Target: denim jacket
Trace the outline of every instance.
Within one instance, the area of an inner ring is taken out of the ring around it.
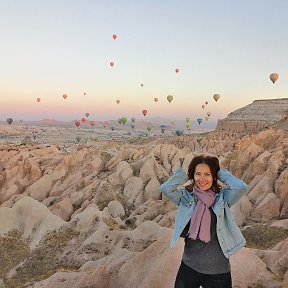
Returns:
[[[235,222],[232,214],[230,208],[233,205],[243,196],[248,187],[243,181],[235,177],[227,169],[222,169],[217,173],[217,178],[225,185],[216,196],[215,202],[212,207],[213,210],[217,218],[217,225],[216,230],[220,246],[226,258],[228,258],[242,248],[246,242],[239,228]],[[187,175],[183,169],[179,168],[174,174],[174,175],[161,185],[161,190],[165,196],[179,206],[175,222],[174,232],[170,244],[172,249],[175,245],[177,240],[190,219],[193,211],[196,205],[196,200],[193,194],[183,187],[179,189],[177,189],[180,185],[184,184],[188,179]]]

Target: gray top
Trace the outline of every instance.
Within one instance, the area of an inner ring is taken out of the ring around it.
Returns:
[[[230,262],[224,255],[221,248],[217,236],[216,229],[217,217],[210,206],[211,220],[211,238],[210,242],[206,243],[202,241],[198,240],[193,240],[187,237],[185,239],[185,243],[183,255],[182,259],[185,264],[196,271],[200,273],[207,274],[216,274],[227,273],[231,271]]]

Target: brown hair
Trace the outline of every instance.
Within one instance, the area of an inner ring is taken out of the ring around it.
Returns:
[[[214,156],[202,155],[198,155],[193,158],[190,163],[188,169],[188,178],[192,180],[194,180],[194,176],[195,170],[197,165],[203,163],[208,165],[210,169],[212,177],[213,177],[212,190],[217,193],[219,193],[220,189],[220,188],[217,182],[217,174],[220,169],[220,166],[218,158]],[[187,188],[191,191],[193,189],[193,185],[189,185]]]

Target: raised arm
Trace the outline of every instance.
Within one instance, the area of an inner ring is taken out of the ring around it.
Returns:
[[[176,204],[179,205],[180,199],[182,195],[182,191],[177,189],[178,186],[185,183],[188,179],[188,177],[183,168],[178,168],[180,169],[177,169],[172,177],[171,177],[160,186],[161,191],[162,191],[165,196]]]
[[[219,180],[223,183],[228,186],[227,188],[223,188],[224,199],[227,203],[229,207],[230,207],[236,203],[245,193],[248,188],[248,185],[247,185],[241,180],[234,176],[226,169],[222,169],[218,172],[217,176]]]

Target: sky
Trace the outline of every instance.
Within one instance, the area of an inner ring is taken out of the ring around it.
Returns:
[[[147,0],[143,1],[51,0],[0,0],[0,121],[10,117],[16,120],[38,120],[47,118],[67,121],[84,118],[86,113],[90,113],[89,119],[102,121],[116,119],[123,116],[143,119],[142,110],[148,110],[146,118],[161,117],[178,120],[188,117],[192,119],[204,118],[207,112],[211,112],[210,121],[225,118],[230,112],[247,105],[258,99],[286,98],[288,85],[288,1],[284,0],[229,0],[191,1]],[[274,84],[270,81],[269,75],[276,71],[280,77]],[[173,100],[170,104],[167,100],[167,95],[173,95]],[[221,98],[216,102],[212,97],[217,93]],[[112,34],[117,34],[116,40],[112,39]],[[63,99],[62,94],[67,94],[67,99]],[[110,66],[109,62],[114,62],[114,67]],[[200,106],[208,102],[204,109]],[[178,67],[179,73],[174,72]]]

